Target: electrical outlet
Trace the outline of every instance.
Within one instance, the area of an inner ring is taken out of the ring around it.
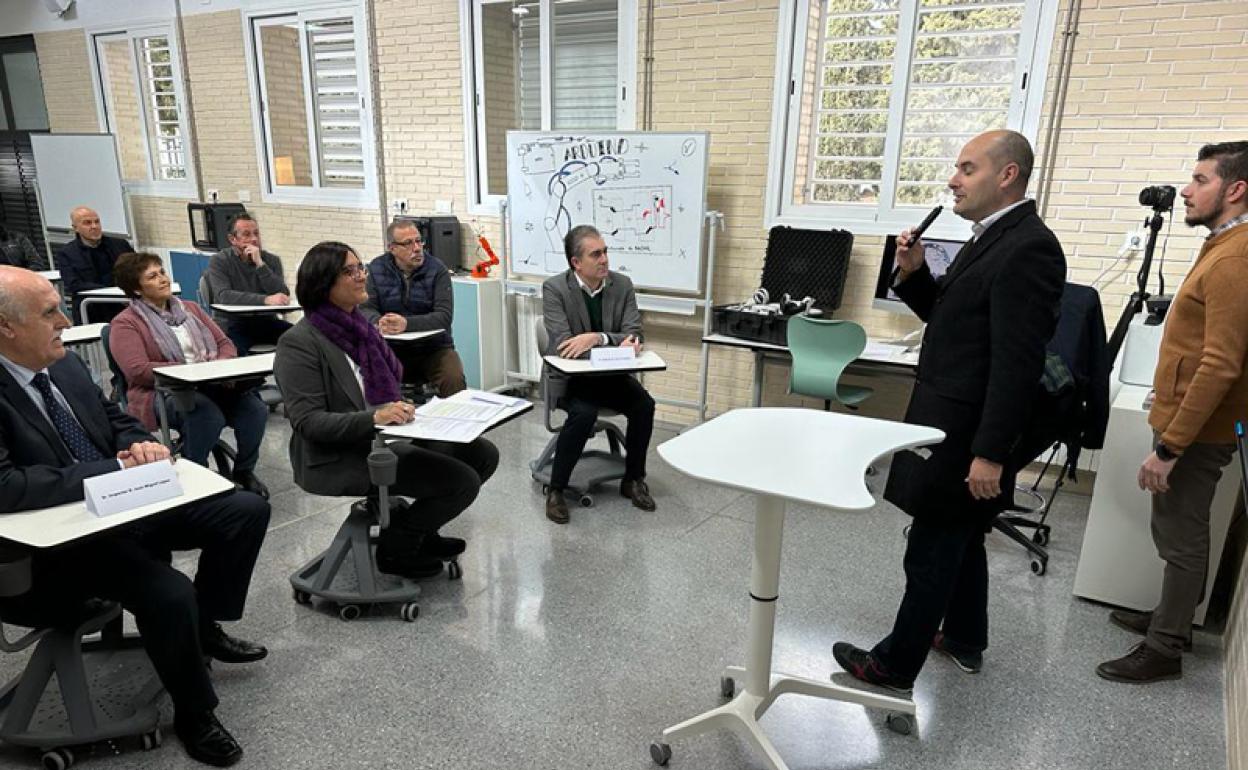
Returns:
[[[435,201],[434,205],[435,213],[442,214],[451,214],[453,210],[452,201],[439,199]]]
[[[1144,248],[1147,236],[1147,232],[1143,229],[1136,229],[1138,230],[1129,231],[1124,234],[1124,239],[1122,245],[1119,250],[1119,257],[1139,252]]]
[[[249,190],[239,190],[237,194],[237,198],[239,202],[245,203],[251,201],[251,195]]]
[[[219,199],[219,191],[216,189],[209,189],[206,191],[207,197],[209,202],[216,203]]]
[[[391,207],[394,214],[403,214],[407,213],[408,206],[408,202],[406,198],[397,198],[391,200]]]

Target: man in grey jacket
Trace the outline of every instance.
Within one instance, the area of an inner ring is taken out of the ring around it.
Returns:
[[[550,347],[544,353],[569,358],[583,358],[593,347],[606,346],[632,347],[639,353],[642,347],[641,320],[631,279],[609,270],[607,247],[599,231],[588,224],[571,228],[563,242],[570,269],[543,282],[543,314]],[[607,408],[623,414],[628,420],[625,440],[626,470],[619,491],[641,510],[653,511],[656,507],[645,480],[645,459],[653,428],[655,402],[638,380],[626,374],[564,378],[551,373],[550,386],[565,386],[558,403],[569,415],[558,436],[546,504],[546,517],[557,523],[568,523],[570,516],[563,493],[573,469],[593,431],[599,408]]]
[[[287,305],[291,302],[280,258],[261,248],[259,225],[252,215],[244,212],[232,221],[228,235],[231,246],[211,256],[207,271],[207,281],[211,303],[239,305]],[[213,316],[234,343],[240,356],[248,355],[254,344],[273,344],[291,325],[275,315],[232,316],[213,311]]]

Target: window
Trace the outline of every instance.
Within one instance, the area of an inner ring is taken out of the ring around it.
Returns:
[[[25,37],[0,40],[0,132],[13,131],[47,131],[49,124],[37,57],[33,47],[33,39]]]
[[[253,86],[259,102],[258,117],[266,199],[284,202],[331,203],[371,207],[377,204],[367,49],[362,13],[357,9],[333,9],[250,18],[251,40],[255,66]]]
[[[468,187],[474,211],[493,214],[506,192],[506,131],[511,130],[628,130],[634,126],[635,104],[633,93],[636,63],[636,0],[460,0],[465,38],[464,81],[465,86]]]
[[[123,181],[133,188],[154,192],[188,194],[191,175],[178,55],[172,31],[166,28],[94,33],[92,46],[101,105],[103,129],[116,136]]]
[[[942,194],[960,147],[973,135],[994,128],[1013,128],[1035,140],[1043,94],[1043,79],[1057,4],[1055,0],[800,0],[790,17],[783,18],[772,136],[772,152],[767,204],[769,224],[784,223],[817,227],[848,227],[865,234],[888,234],[915,223],[916,210],[934,205]],[[953,220],[945,219],[942,227],[958,226]]]

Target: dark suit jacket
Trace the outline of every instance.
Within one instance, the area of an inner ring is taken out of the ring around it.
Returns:
[[[340,496],[367,494],[370,484],[366,460],[375,431],[373,420],[374,409],[368,407],[347,355],[304,318],[278,340],[274,373],[283,396],[285,410],[291,424],[290,457],[295,481],[305,491],[315,494]]]
[[[101,461],[76,463],[57,431],[32,402],[31,398],[4,367],[0,367],[0,513],[30,510],[79,501],[84,498],[83,481],[88,478],[120,470],[115,454],[136,442],[154,440],[138,421],[126,414],[113,402],[109,401],[92,381],[88,369],[76,355],[68,352],[65,357],[48,368],[49,376],[64,396],[74,414],[93,442],[107,457]]]
[[[55,255],[55,268],[60,271],[65,292],[73,299],[73,312],[75,321],[79,321],[78,310],[81,300],[77,295],[83,291],[114,286],[115,282],[112,275],[112,269],[118,256],[135,250],[127,240],[104,235],[96,248],[87,247],[78,236],[58,249]]]
[[[570,267],[563,273],[550,277],[544,282],[542,291],[544,324],[547,332],[547,347],[543,355],[558,355],[558,346],[564,341],[576,335],[593,331],[582,290],[573,271]],[[602,319],[603,331],[614,345],[618,345],[628,336],[643,339],[641,319],[632,282],[628,277],[610,270],[603,291]],[[567,376],[545,366],[548,385],[556,399],[565,392]]]
[[[1026,426],[1040,386],[1046,346],[1056,326],[1065,275],[1065,259],[1059,242],[1037,215],[1034,202],[1027,201],[1004,216],[961,251],[947,274],[936,280],[924,266],[895,287],[895,291],[927,324],[913,393],[905,421],[944,430],[947,439],[932,448],[928,460],[908,451],[895,456],[884,497],[911,515],[941,518],[976,516],[989,520],[1009,502],[1019,460],[1011,456]],[[1005,493],[991,501],[974,501],[964,481],[974,456],[1005,464],[1001,485]]]

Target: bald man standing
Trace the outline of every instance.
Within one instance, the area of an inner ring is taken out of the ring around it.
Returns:
[[[933,648],[943,653],[968,674],[979,670],[988,641],[988,577],[984,539],[993,518],[1011,502],[1016,470],[1031,459],[1012,456],[1039,391],[1047,344],[1056,327],[1065,277],[1065,260],[1059,241],[1037,215],[1035,203],[1024,196],[1035,157],[1026,138],[1013,131],[991,131],[975,137],[962,148],[948,186],[955,198],[954,213],[971,222],[972,236],[943,277],[934,278],[924,260],[922,242],[911,243],[909,230],[898,236],[893,290],[927,325],[906,422],[940,428],[947,436],[926,458],[904,451],[894,457],[884,497],[913,517],[904,558],[905,590],[891,633],[869,651],[842,641],[832,647],[837,663],[859,680],[907,693]]]
[[[55,255],[55,268],[60,271],[65,292],[72,302],[72,315],[74,323],[82,323],[79,308],[81,301],[80,293],[87,290],[115,286],[111,268],[120,254],[135,251],[127,240],[104,235],[100,218],[97,212],[86,206],[79,206],[71,212],[71,225],[76,234],[74,239],[60,247]],[[100,317],[92,317],[91,321],[107,321],[125,306],[120,303],[114,307],[110,305],[99,311]]]

